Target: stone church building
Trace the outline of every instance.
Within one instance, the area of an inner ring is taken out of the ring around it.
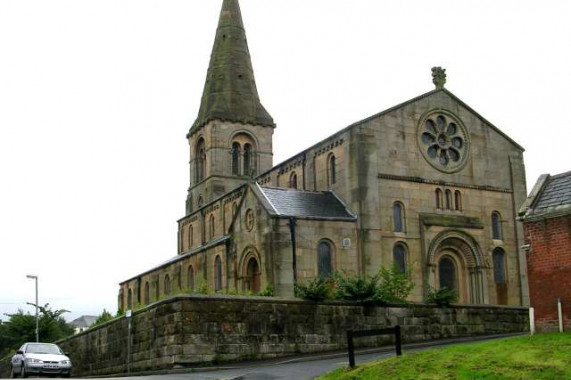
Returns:
[[[119,305],[123,310],[141,307],[172,295],[207,289],[219,293],[258,292],[271,285],[279,297],[293,297],[293,284],[338,271],[356,274],[376,274],[380,268],[395,265],[409,274],[415,285],[410,301],[424,301],[430,288],[456,288],[461,304],[527,305],[529,301],[522,225],[514,218],[526,195],[523,148],[445,88],[446,75],[443,69],[433,68],[435,89],[349,126],[276,166],[273,162],[273,135],[276,124],[259,99],[238,0],[224,0],[198,116],[187,135],[190,151],[190,183],[184,217],[178,221],[178,255],[164,263],[120,284]]]

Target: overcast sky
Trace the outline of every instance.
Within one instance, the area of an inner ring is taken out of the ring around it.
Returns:
[[[0,0],[0,316],[26,306],[34,297],[33,281],[26,279],[26,273],[40,276],[40,302],[71,310],[68,319],[117,308],[118,283],[176,255],[176,220],[183,216],[188,180],[188,148],[185,136],[197,114],[222,0],[91,0],[48,1]],[[430,68],[439,64],[448,71],[447,88],[527,149],[525,156],[529,189],[541,173],[558,173],[571,170],[571,96],[571,1],[487,1],[271,0],[241,0],[241,4],[261,100],[278,124],[274,137],[275,164],[352,123],[433,89]]]

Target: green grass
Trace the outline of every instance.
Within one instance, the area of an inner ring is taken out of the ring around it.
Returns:
[[[361,380],[386,379],[532,379],[571,379],[571,333],[560,334],[554,333],[505,339],[476,343],[459,345],[407,354],[406,350],[402,357],[383,360],[362,365],[353,370],[340,369],[319,378],[321,380],[342,380],[357,379]]]

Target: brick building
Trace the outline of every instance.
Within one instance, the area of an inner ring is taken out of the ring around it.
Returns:
[[[530,195],[520,210],[520,218],[524,224],[525,241],[528,248],[527,258],[531,306],[535,308],[536,325],[539,330],[547,331],[558,329],[558,316],[557,299],[562,299],[564,326],[571,327],[571,171],[566,173],[553,176],[543,175],[539,178]]]
[[[277,125],[259,98],[238,0],[224,0],[198,116],[187,135],[190,154],[190,181],[185,214],[178,222],[178,254],[163,264],[128,279],[120,284],[119,303],[121,309],[136,308],[177,293],[192,292],[197,288],[224,293],[250,291],[255,293],[271,285],[280,297],[293,297],[293,284],[337,271],[373,275],[382,267],[396,266],[409,273],[415,285],[411,301],[424,301],[430,288],[448,287],[457,290],[461,304],[528,305],[527,275],[522,226],[515,218],[518,209],[527,197],[522,147],[447,89],[445,69],[433,68],[434,89],[379,113],[354,123],[275,166],[273,162],[273,133]]]

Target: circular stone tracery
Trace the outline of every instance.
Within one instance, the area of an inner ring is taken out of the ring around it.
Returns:
[[[460,170],[466,163],[469,152],[469,137],[466,129],[458,118],[445,111],[440,110],[430,112],[420,120],[418,133],[419,141],[419,145],[424,157],[431,165],[439,170],[446,172],[454,172]]]

